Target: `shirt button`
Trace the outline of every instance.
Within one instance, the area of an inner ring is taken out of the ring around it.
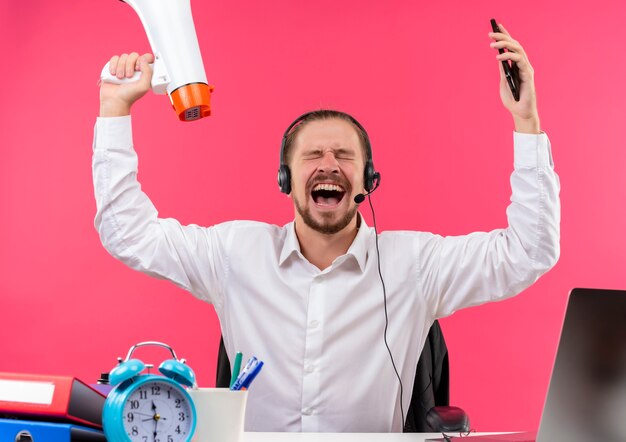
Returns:
[[[308,373],[312,373],[315,369],[316,368],[312,365],[307,365],[305,368],[305,372]]]
[[[302,411],[303,416],[304,415],[309,416],[313,414],[313,410],[309,408],[307,408]]]
[[[319,321],[317,320],[313,320],[309,322],[309,328],[314,328],[318,327],[319,323]]]

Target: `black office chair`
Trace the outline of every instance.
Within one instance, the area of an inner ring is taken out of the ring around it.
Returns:
[[[469,420],[461,409],[449,406],[449,364],[447,347],[439,324],[436,320],[430,329],[416,368],[416,375],[410,403],[405,422],[404,432],[456,432],[469,430]],[[217,362],[216,387],[221,388],[229,388],[231,376],[231,365],[221,336]]]

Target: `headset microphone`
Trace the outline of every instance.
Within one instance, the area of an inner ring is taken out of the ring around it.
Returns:
[[[364,198],[372,192],[367,192],[369,193],[363,194],[361,193],[356,195],[354,198],[354,202],[357,204],[360,204],[366,199]]]
[[[362,193],[357,194],[354,198],[354,202],[357,204],[361,204],[365,199],[365,197],[371,194],[379,187],[380,183],[380,173],[376,172],[375,171],[374,176],[372,181],[375,183],[373,188],[369,191],[364,194]]]

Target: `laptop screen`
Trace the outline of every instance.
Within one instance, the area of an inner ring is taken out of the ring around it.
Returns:
[[[537,438],[537,442],[552,442],[556,441],[579,442],[601,441],[606,442],[626,442],[626,291],[591,289],[573,289],[570,295],[547,397]]]

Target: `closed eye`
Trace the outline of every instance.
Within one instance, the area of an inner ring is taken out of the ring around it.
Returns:
[[[322,151],[320,150],[316,151],[312,151],[306,152],[303,154],[303,158],[306,159],[316,159],[322,157]]]
[[[355,159],[356,157],[355,153],[351,151],[342,149],[334,150],[333,154],[337,160],[344,160],[351,161]],[[324,156],[324,152],[321,150],[312,150],[310,151],[304,152],[302,156],[304,160],[310,160],[322,158]]]
[[[334,151],[335,157],[338,159],[349,160],[353,160],[355,157],[355,153],[349,150],[339,149]]]

